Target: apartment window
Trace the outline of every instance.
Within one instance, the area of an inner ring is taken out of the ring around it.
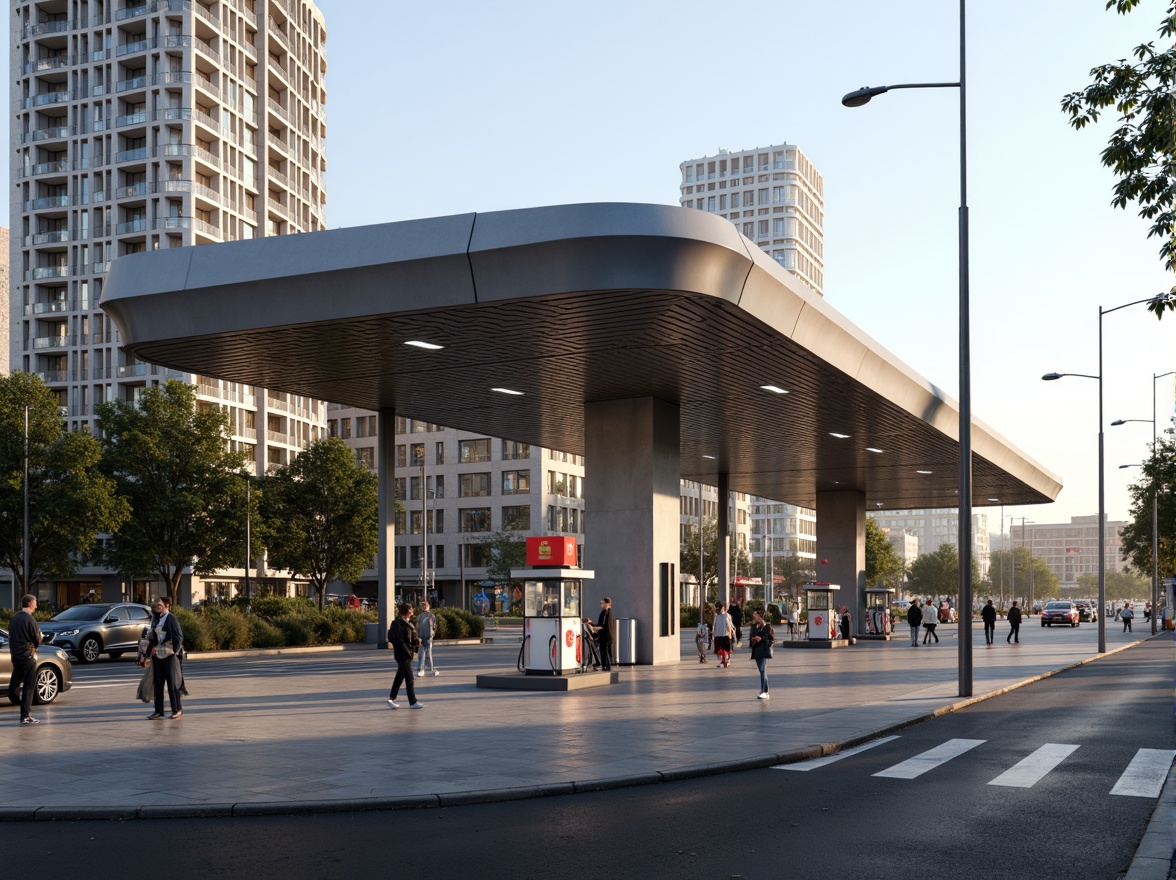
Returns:
[[[503,460],[524,460],[530,457],[530,449],[529,444],[508,440],[502,440],[502,456]]]
[[[491,495],[490,484],[490,473],[460,474],[460,488],[459,497],[482,497]]]
[[[416,443],[411,444],[410,455],[410,462],[412,466],[419,467],[424,464],[425,457],[424,452],[425,447],[423,443]]]
[[[442,544],[438,544],[431,547],[434,557],[434,561],[433,566],[436,568],[445,568],[445,546]]]
[[[487,462],[491,460],[490,438],[460,441],[460,463],[466,463]]]
[[[749,239],[754,237],[754,222],[744,222],[742,225],[742,234]]]
[[[760,220],[758,223],[758,233],[759,237],[766,237],[769,233],[769,220]]]
[[[526,531],[530,529],[530,505],[504,506],[502,510],[502,531]]]
[[[406,547],[397,547],[395,551],[395,565],[397,569],[406,569]]]
[[[408,432],[408,420],[403,417],[397,416],[395,419],[395,434],[403,434]]]
[[[406,482],[404,477],[397,477],[395,480],[395,496],[397,499],[404,500],[407,498],[406,493]]]
[[[444,515],[445,511],[442,507],[441,509],[432,510],[433,524],[433,533],[444,533]]]
[[[784,202],[785,198],[785,187],[781,186],[773,187],[773,204],[780,204]]]
[[[719,196],[719,210],[724,211],[728,210],[727,205],[727,195],[724,194]]]
[[[400,443],[396,448],[396,467],[407,467],[407,447]]]
[[[406,512],[404,508],[401,508],[396,516],[395,530],[397,534],[404,534],[406,531]]]
[[[414,545],[409,548],[410,554],[410,568],[421,568],[422,550],[420,546]]]
[[[741,193],[735,192],[731,194],[731,208],[736,209],[741,207]]]
[[[438,441],[435,445],[435,464],[440,465],[444,464],[444,441]]]
[[[490,508],[468,508],[460,510],[460,530],[464,533],[486,532],[490,531]]]
[[[785,222],[783,218],[778,218],[773,221],[773,235],[777,237],[781,237],[785,235]]]
[[[338,427],[337,420],[331,418],[328,422],[328,432],[330,437],[338,437]]]
[[[712,212],[716,211],[715,199],[714,195],[707,198],[707,211]]]
[[[340,437],[345,440],[351,438],[352,434],[352,427],[350,418],[345,418],[340,420],[340,426],[341,432]]]
[[[502,474],[502,495],[525,494],[530,493],[529,477],[530,479],[530,469],[525,470],[505,471]]]
[[[418,476],[412,476],[409,481],[410,500],[421,500],[421,478]]]
[[[357,465],[372,471],[375,467],[374,447],[362,447],[355,449]]]
[[[422,528],[422,511],[412,511],[409,516],[410,520],[410,526],[411,534],[417,535],[421,534]]]
[[[444,475],[437,475],[434,480],[435,490],[435,498],[445,498],[445,480]]]

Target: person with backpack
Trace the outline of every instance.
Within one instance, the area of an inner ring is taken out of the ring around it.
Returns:
[[[1123,623],[1123,631],[1124,633],[1132,631],[1132,621],[1134,616],[1134,612],[1131,603],[1126,603],[1121,611],[1120,618]]]
[[[750,630],[751,655],[758,668],[760,677],[760,692],[757,699],[765,701],[769,699],[767,669],[767,661],[773,657],[774,631],[771,625],[765,621],[762,611],[757,609],[752,612],[753,621]]]

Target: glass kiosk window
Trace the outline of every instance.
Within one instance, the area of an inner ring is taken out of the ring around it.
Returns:
[[[525,615],[529,617],[558,617],[560,612],[559,597],[559,581],[526,581],[524,585],[525,609]]]
[[[581,599],[580,586],[578,581],[565,581],[564,586],[563,609],[563,616],[579,618],[581,614]]]
[[[823,591],[815,591],[808,594],[808,608],[814,610],[826,610],[830,608],[830,593]]]

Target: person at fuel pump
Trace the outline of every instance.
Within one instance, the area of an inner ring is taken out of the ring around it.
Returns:
[[[589,624],[598,643],[601,655],[601,666],[603,672],[611,670],[612,638],[612,631],[614,619],[610,598],[606,597],[601,599],[601,609],[596,625]]]
[[[995,625],[997,616],[997,612],[992,599],[988,599],[987,604],[982,608],[981,615],[984,627],[984,633],[987,646],[991,647],[994,640]]]
[[[1022,613],[1016,600],[1014,600],[1008,612],[1007,618],[1010,625],[1010,631],[1006,639],[1006,643],[1010,643],[1014,642],[1019,644],[1019,631],[1022,618]]]
[[[917,647],[919,643],[919,633],[923,617],[923,614],[917,599],[910,602],[907,614],[907,618],[911,631],[911,645]]]
[[[413,657],[419,646],[419,638],[416,628],[411,621],[413,607],[408,603],[401,603],[398,607],[399,616],[393,622],[388,633],[388,641],[392,648],[397,665],[397,669],[387,702],[391,709],[399,709],[400,705],[396,701],[402,682],[406,687],[410,709],[421,709],[423,705],[416,700],[412,664]]]
[[[775,640],[773,627],[765,621],[763,613],[757,609],[752,612],[753,621],[750,630],[750,637],[751,655],[759,670],[761,691],[757,698],[765,701],[769,699],[768,687],[767,662],[773,655],[772,647]]]

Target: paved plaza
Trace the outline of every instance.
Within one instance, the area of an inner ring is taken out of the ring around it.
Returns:
[[[758,675],[745,647],[727,670],[698,662],[691,640],[684,634],[681,663],[620,668],[619,684],[559,694],[476,689],[475,675],[512,669],[518,650],[517,630],[488,631],[493,644],[439,645],[436,650],[441,675],[418,681],[422,711],[390,710],[386,703],[394,666],[390,653],[364,645],[328,652],[192,657],[187,665],[190,692],[182,719],[148,722],[150,707],[133,699],[139,670],[126,659],[75,668],[75,686],[52,706],[38,709],[41,725],[20,728],[15,710],[0,714],[0,723],[12,727],[0,741],[0,774],[20,784],[7,790],[0,817],[216,815],[449,804],[569,792],[770,765],[835,750],[958,706],[956,626],[942,626],[940,645],[912,648],[904,638],[832,650],[777,650],[770,667],[771,701],[757,701]],[[975,628],[974,700],[1097,657],[1095,628],[1042,630],[1031,621],[1019,646],[1006,646],[1002,629],[992,649]],[[1108,648],[1116,651],[1147,637],[1108,627]]]

